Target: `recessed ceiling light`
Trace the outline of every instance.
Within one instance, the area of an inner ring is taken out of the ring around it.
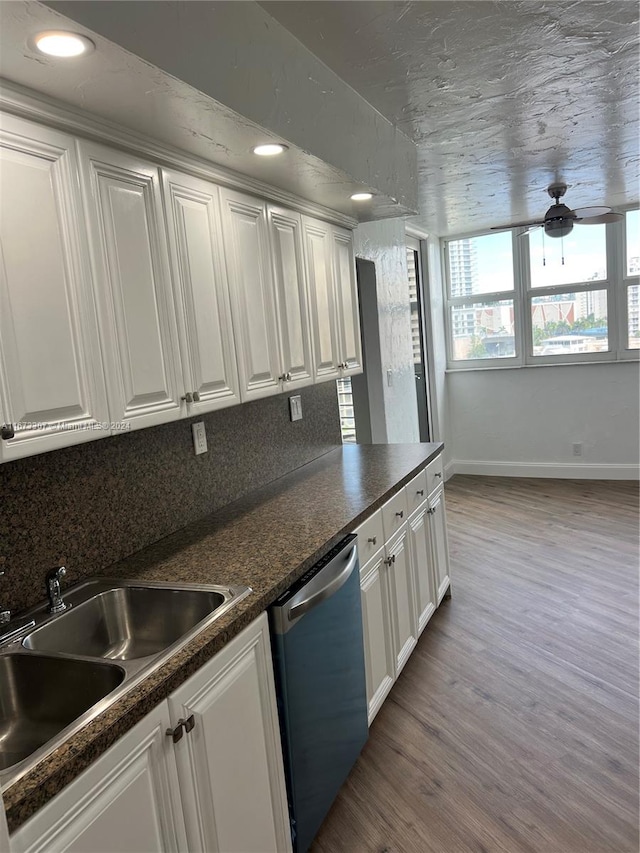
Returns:
[[[356,201],[366,201],[372,199],[373,194],[369,192],[359,192],[351,195],[351,200]]]
[[[65,31],[46,31],[38,34],[31,40],[32,46],[41,53],[58,58],[70,58],[89,53],[95,49],[94,43],[88,38],[82,35]]]
[[[260,156],[274,156],[282,153],[287,149],[286,145],[278,143],[259,144],[253,148],[253,153]]]

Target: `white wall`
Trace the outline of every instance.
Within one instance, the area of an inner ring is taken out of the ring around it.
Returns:
[[[360,224],[355,232],[355,255],[375,262],[376,269],[378,313],[380,336],[380,351],[383,376],[384,399],[383,403],[388,443],[419,442],[415,375],[412,353],[405,228],[403,220],[395,219]],[[391,385],[387,380],[389,370]]]
[[[446,439],[452,444],[455,472],[494,475],[606,478],[637,478],[639,459],[640,364],[636,363],[589,364],[448,373],[446,378],[449,422]],[[573,442],[583,442],[583,456],[573,457]]]

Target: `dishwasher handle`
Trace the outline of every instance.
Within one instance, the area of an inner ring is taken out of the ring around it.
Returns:
[[[317,590],[307,597],[293,605],[289,611],[288,616],[289,621],[296,620],[330,597],[342,587],[351,574],[357,562],[357,548],[354,544],[345,565],[339,568],[337,566],[335,572],[324,586]]]

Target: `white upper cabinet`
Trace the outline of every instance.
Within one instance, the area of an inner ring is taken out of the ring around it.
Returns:
[[[228,189],[221,189],[223,234],[225,243],[225,255],[231,295],[231,303],[242,401],[278,394],[281,390],[279,367],[280,361],[276,320],[276,312],[269,245],[266,202]]]
[[[99,310],[111,420],[128,424],[133,429],[173,420],[183,416],[184,408],[180,398],[182,383],[175,316],[164,232],[159,170],[133,156],[95,144],[82,141],[79,146],[82,183],[90,235],[90,249],[99,298]]]
[[[5,425],[0,443],[0,462],[35,454],[100,437],[102,422],[109,421],[88,265],[79,214],[79,192],[73,139],[67,135],[9,116],[3,116],[0,138],[0,426]]]
[[[358,299],[353,250],[353,240],[351,232],[304,216],[305,247],[309,288],[309,295],[316,375],[317,380],[334,379],[362,372],[362,357]]]
[[[342,375],[346,376],[362,372],[362,357],[359,308],[353,249],[353,236],[350,230],[332,227],[334,274],[335,276]]]
[[[317,381],[340,378],[341,373],[340,367],[339,344],[334,277],[332,266],[332,234],[331,227],[325,223],[305,216],[303,221],[305,244],[305,250],[309,289],[309,297],[316,377]]]
[[[163,170],[163,183],[171,264],[174,283],[184,382],[190,415],[240,403],[237,365],[233,337],[230,302],[223,252],[218,189],[215,185],[184,174]]]
[[[285,377],[283,384],[286,389],[311,384],[314,380],[306,280],[301,216],[297,213],[270,205],[268,209],[269,226],[276,298],[278,310],[281,375]]]

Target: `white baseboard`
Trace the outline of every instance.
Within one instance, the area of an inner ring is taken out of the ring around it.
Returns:
[[[619,480],[640,480],[640,466],[631,464],[577,463],[534,463],[512,462],[452,460],[445,469],[445,478],[447,479],[454,474],[466,474],[488,476],[521,477],[571,479]]]

